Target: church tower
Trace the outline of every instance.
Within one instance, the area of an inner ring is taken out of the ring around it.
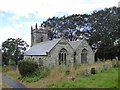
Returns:
[[[39,29],[36,22],[35,29],[33,29],[32,25],[31,28],[31,46],[35,45],[35,44],[43,42],[48,40],[48,28],[41,26],[40,25]]]

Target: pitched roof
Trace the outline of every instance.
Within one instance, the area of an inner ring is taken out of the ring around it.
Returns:
[[[80,45],[81,41],[69,41],[68,43],[71,45],[74,50],[76,50],[79,45]]]
[[[24,55],[47,55],[46,51],[47,52],[48,52],[62,39],[54,39],[56,40],[42,42],[34,45],[26,52],[25,53]],[[70,41],[68,42],[73,49],[76,50],[79,45],[80,45],[81,41]]]
[[[42,42],[38,44],[33,45],[27,52],[26,51],[24,55],[47,55],[46,52],[48,52],[62,39],[54,39],[56,40]]]

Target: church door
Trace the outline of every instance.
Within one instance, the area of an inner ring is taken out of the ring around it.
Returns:
[[[81,55],[81,64],[87,63],[87,50],[85,49],[83,49]]]

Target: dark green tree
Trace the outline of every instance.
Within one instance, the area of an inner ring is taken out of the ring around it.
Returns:
[[[56,17],[50,18],[42,23],[46,26],[50,26],[49,27],[54,29],[50,31],[52,33],[48,36],[55,38],[53,36],[58,34],[62,34],[59,36],[63,36],[68,39],[73,40],[71,39],[75,37],[71,34],[74,32],[75,32],[77,38],[80,38],[80,36],[85,36],[89,39],[87,39],[92,48],[98,49],[97,50],[96,54],[97,58],[106,59],[111,59],[116,57],[116,56],[120,57],[120,55],[118,53],[120,50],[119,46],[115,46],[114,43],[118,40],[120,40],[120,22],[119,17],[120,19],[120,8],[118,7],[112,7],[110,8],[106,8],[102,10],[96,11],[92,11],[94,12],[89,15],[87,14],[75,14],[67,16],[59,17],[61,18]],[[57,32],[58,33],[54,33],[55,29]],[[78,39],[73,39],[76,40]]]
[[[19,38],[15,39],[14,38],[10,38],[8,39],[2,43],[2,50],[1,48],[2,52],[3,59],[2,57],[3,63],[3,64],[8,65],[9,63],[8,64],[9,60],[10,60],[14,61],[16,65],[18,65],[18,61],[22,59],[21,55],[22,57],[24,53],[24,52],[27,48],[29,45],[23,40]]]

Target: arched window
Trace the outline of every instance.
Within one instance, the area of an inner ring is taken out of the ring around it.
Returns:
[[[59,65],[64,64],[66,65],[66,62],[67,50],[63,48],[63,49],[60,50],[59,55]]]
[[[43,42],[43,37],[41,37],[41,42]]]
[[[82,65],[83,63],[87,63],[87,53],[88,53],[86,49],[83,49],[81,55],[81,61]]]

